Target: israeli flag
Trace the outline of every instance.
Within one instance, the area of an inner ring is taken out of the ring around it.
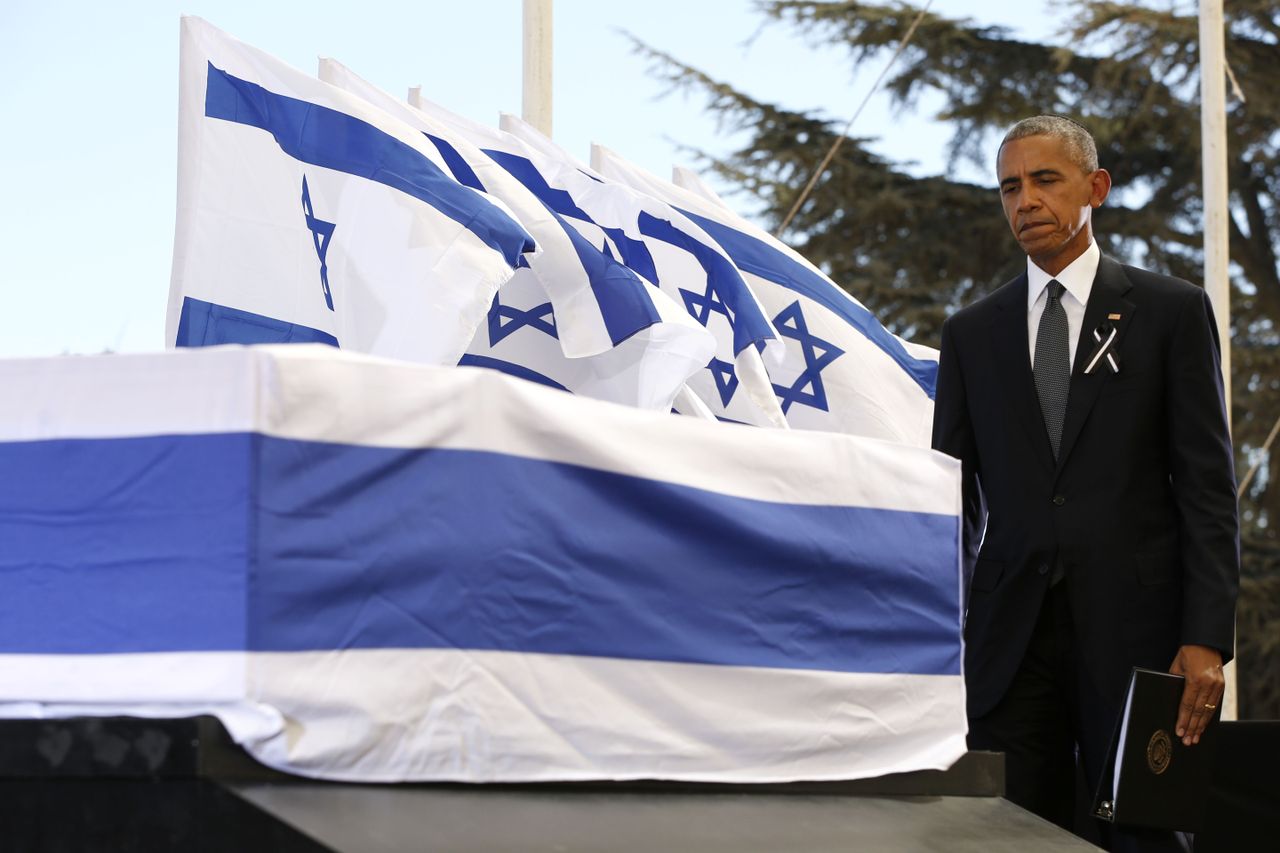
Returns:
[[[924,447],[930,446],[938,351],[895,337],[859,302],[808,261],[773,236],[736,215],[708,188],[687,170],[676,170],[677,187],[653,176],[600,145],[593,147],[593,165],[601,174],[667,202],[700,226],[730,257],[760,301],[785,344],[785,361],[769,367],[773,388],[791,427],[842,432]]]
[[[688,378],[703,367],[714,351],[714,338],[660,291],[591,244],[505,170],[455,130],[383,92],[333,59],[320,59],[319,78],[362,99],[422,133],[439,152],[456,181],[501,200],[536,240],[542,251],[527,261],[495,296],[460,363],[489,367],[578,394],[644,408],[667,411]]]
[[[966,751],[959,570],[960,463],[933,451],[832,433],[756,429],[661,415],[549,390],[493,371],[393,361],[315,345],[199,348],[164,353],[0,361],[0,398],[17,401],[0,426],[0,716],[38,718],[87,715],[180,716],[212,712],[255,758],[287,772],[333,780],[503,782],[649,778],[735,782],[847,779],[948,766]]]
[[[502,116],[502,130],[477,130],[473,125],[460,130],[474,134],[478,145],[592,244],[662,290],[713,335],[717,348],[701,370],[688,379],[688,387],[717,418],[761,426],[786,427],[786,422],[771,390],[761,351],[770,359],[782,355],[777,337],[756,300],[728,258],[699,227],[667,205],[594,174],[532,128],[512,116]],[[420,98],[414,104],[430,115],[447,120],[447,113]]]
[[[367,102],[319,81],[191,16],[181,23],[178,204],[173,268],[166,332],[170,345],[191,346],[232,342],[322,342],[359,351],[436,364],[455,364],[483,319],[496,292],[535,245],[529,234],[495,200],[454,180],[436,149],[416,130],[371,107]]]

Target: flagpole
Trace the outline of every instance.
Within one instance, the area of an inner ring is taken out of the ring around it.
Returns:
[[[1231,418],[1231,375],[1228,201],[1229,194],[1227,161],[1225,36],[1222,0],[1200,0],[1199,31],[1201,62],[1201,122],[1204,223],[1204,285],[1214,309],[1222,352],[1222,367],[1228,423]],[[1237,719],[1236,668],[1234,662],[1226,667],[1226,687],[1222,702],[1222,719]]]
[[[552,28],[552,0],[523,0],[523,89],[522,118],[548,138],[552,138],[552,63],[553,51]]]

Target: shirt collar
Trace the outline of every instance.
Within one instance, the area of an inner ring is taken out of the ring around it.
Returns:
[[[1028,290],[1027,300],[1028,310],[1032,309],[1047,285],[1052,280],[1056,280],[1062,284],[1068,293],[1082,305],[1087,305],[1100,259],[1100,251],[1095,240],[1091,240],[1087,249],[1077,258],[1056,276],[1051,276],[1035,264],[1028,255],[1027,262]]]

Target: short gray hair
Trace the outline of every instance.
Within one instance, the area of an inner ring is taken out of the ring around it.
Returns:
[[[1070,159],[1086,173],[1094,172],[1099,168],[1098,155],[1095,141],[1087,129],[1070,118],[1058,115],[1039,115],[1024,119],[1016,123],[1006,134],[997,153],[1009,142],[1018,139],[1035,136],[1048,136],[1062,142]]]

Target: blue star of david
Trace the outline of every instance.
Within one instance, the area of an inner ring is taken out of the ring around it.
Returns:
[[[841,349],[810,334],[798,300],[779,313],[773,320],[774,325],[782,336],[797,341],[801,347],[806,367],[791,386],[772,385],[779,399],[783,413],[787,413],[792,403],[798,403],[829,412],[828,402],[820,372],[845,353]]]
[[[739,382],[733,364],[714,358],[707,364],[707,369],[711,371],[713,377],[723,405],[728,406],[738,386]]]
[[[707,326],[711,312],[722,314],[732,325],[733,316],[721,298],[712,278],[708,276],[706,291],[700,294],[696,292],[679,288],[682,297],[687,311],[703,326]]]
[[[306,177],[304,176],[302,186],[302,195],[301,199],[307,228],[312,232],[313,240],[320,263],[320,276],[324,298],[329,311],[335,310],[327,275],[327,252],[336,224],[331,222],[326,222],[315,217]]]
[[[558,339],[553,310],[550,301],[526,310],[500,304],[499,295],[495,294],[487,316],[487,321],[490,347],[494,346],[507,337],[522,328],[528,327],[554,338]]]

